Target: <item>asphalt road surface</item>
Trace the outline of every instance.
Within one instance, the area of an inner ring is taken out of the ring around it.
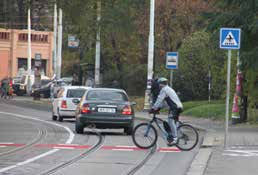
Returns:
[[[192,161],[198,150],[198,148],[188,152],[183,152],[174,147],[167,148],[164,140],[159,137],[157,147],[147,150],[142,150],[135,147],[130,136],[124,135],[123,130],[117,129],[112,129],[102,130],[91,128],[86,128],[84,134],[76,134],[74,128],[74,119],[65,120],[62,122],[51,121],[51,112],[39,108],[35,109],[29,104],[17,104],[17,102],[9,102],[0,99],[0,174],[7,175],[46,175],[50,174],[59,175],[128,175],[136,174],[141,175],[152,175],[173,174],[182,175],[186,173]],[[137,119],[136,124],[140,122]]]

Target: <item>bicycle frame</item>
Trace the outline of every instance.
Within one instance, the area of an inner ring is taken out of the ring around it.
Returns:
[[[166,140],[168,136],[168,133],[164,130],[166,129],[162,129],[164,128],[160,126],[159,122],[163,123],[163,120],[157,117],[156,118],[156,114],[153,114],[153,116],[152,120],[148,122],[148,127],[144,135],[146,137],[148,134],[150,127],[151,124],[152,126],[154,122],[155,123],[157,127],[158,127],[162,134],[164,140]]]

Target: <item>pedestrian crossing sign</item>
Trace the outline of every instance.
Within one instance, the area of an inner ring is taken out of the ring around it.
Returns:
[[[221,28],[220,31],[220,48],[223,49],[240,49],[240,41],[241,29],[237,28]]]

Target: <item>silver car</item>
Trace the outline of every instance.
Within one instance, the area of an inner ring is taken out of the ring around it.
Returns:
[[[75,116],[75,111],[77,107],[78,103],[83,95],[89,87],[81,86],[65,86],[60,88],[57,94],[52,102],[52,120],[57,120],[57,118],[60,122],[63,121],[63,118],[74,118]]]

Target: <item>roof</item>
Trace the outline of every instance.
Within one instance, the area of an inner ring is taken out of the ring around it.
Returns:
[[[97,90],[102,91],[100,90],[104,91],[102,90],[107,91],[112,91],[125,92],[123,89],[109,88],[92,88],[89,90]]]
[[[61,88],[68,89],[76,89],[80,88],[85,89],[90,89],[90,87],[82,86],[64,86]]]

